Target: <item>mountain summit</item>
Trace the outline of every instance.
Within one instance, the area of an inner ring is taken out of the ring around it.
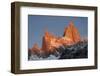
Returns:
[[[53,35],[47,31],[46,30],[44,37],[43,35],[42,46],[42,50],[51,51],[51,53],[53,49],[58,48],[62,45],[61,43],[57,42],[58,40],[58,38]]]
[[[78,30],[75,26],[73,22],[70,22],[68,27],[66,27],[64,31],[64,35],[63,36],[68,38],[72,40],[74,44],[75,43],[76,43],[80,41],[81,40],[79,31]]]

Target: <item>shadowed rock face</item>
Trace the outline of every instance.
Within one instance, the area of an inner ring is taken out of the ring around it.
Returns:
[[[42,46],[40,49],[37,44],[33,44],[35,45],[30,49],[28,50],[30,50],[29,53],[30,51],[29,55],[31,58],[30,54],[38,60],[37,56],[38,57],[40,57],[39,60],[40,58],[43,59],[41,58],[50,59],[50,58],[53,59],[51,58],[57,59],[55,58],[60,59],[65,59],[69,58],[67,59],[76,58],[86,58],[87,56],[87,48],[86,49],[85,47],[83,48],[82,49],[80,48],[84,46],[81,44],[85,43],[83,44],[86,45],[86,48],[87,46],[87,40],[86,42],[81,40],[80,34],[78,30],[75,26],[73,22],[70,22],[68,26],[68,27],[65,28],[64,32],[63,37],[57,37],[47,31],[45,33],[42,40]],[[75,49],[71,49],[72,48],[74,47],[75,47],[75,48]],[[77,50],[74,50],[76,49],[77,48]],[[30,59],[33,60],[35,59]],[[79,45],[80,43],[81,45]],[[70,49],[69,48],[70,46]]]
[[[79,42],[76,44],[68,47],[64,50],[63,51],[59,59],[70,59],[83,58],[88,58],[88,43],[86,42]]]

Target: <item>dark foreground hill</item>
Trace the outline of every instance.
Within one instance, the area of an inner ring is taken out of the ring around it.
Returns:
[[[54,49],[54,52],[47,54],[42,54],[38,55],[33,53],[30,52],[32,51],[29,51],[28,56],[28,60],[53,60],[66,59],[75,59],[84,58],[88,58],[88,43],[86,42],[77,42],[79,43],[69,46],[62,46],[58,48]]]

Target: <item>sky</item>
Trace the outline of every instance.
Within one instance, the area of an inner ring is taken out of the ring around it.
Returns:
[[[32,48],[32,47],[36,42],[41,49],[42,45],[42,39],[46,30],[49,30],[47,31],[58,37],[61,37],[62,36],[64,32],[64,28],[68,26],[71,20],[72,21],[73,21],[75,26],[78,30],[79,31],[82,38],[87,38],[88,34],[88,18],[86,17],[80,17],[66,16],[52,16],[48,15],[50,16],[42,15],[28,15],[28,48]]]

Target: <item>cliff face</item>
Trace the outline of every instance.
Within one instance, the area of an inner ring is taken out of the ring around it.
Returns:
[[[65,45],[65,46],[69,45],[67,46],[75,44],[79,42],[81,40],[79,31],[78,30],[75,26],[73,22],[70,22],[68,26],[68,27],[65,28],[64,32],[63,37],[57,38],[59,37],[56,37],[47,31],[45,33],[42,40],[42,48],[40,49],[37,44],[34,45],[32,49],[33,52],[37,53],[46,52],[44,53],[49,52],[54,52],[55,50],[53,49],[60,48],[58,47]]]
[[[76,43],[80,41],[81,40],[80,35],[80,34],[77,28],[75,27],[73,22],[70,22],[69,26],[65,28],[64,33],[64,35],[63,36],[68,38],[72,40],[73,43]]]
[[[43,36],[42,45],[42,50],[49,51],[53,52],[52,51],[53,49],[58,48],[62,45],[62,44],[58,42],[58,38],[48,32],[45,32],[45,35]]]

